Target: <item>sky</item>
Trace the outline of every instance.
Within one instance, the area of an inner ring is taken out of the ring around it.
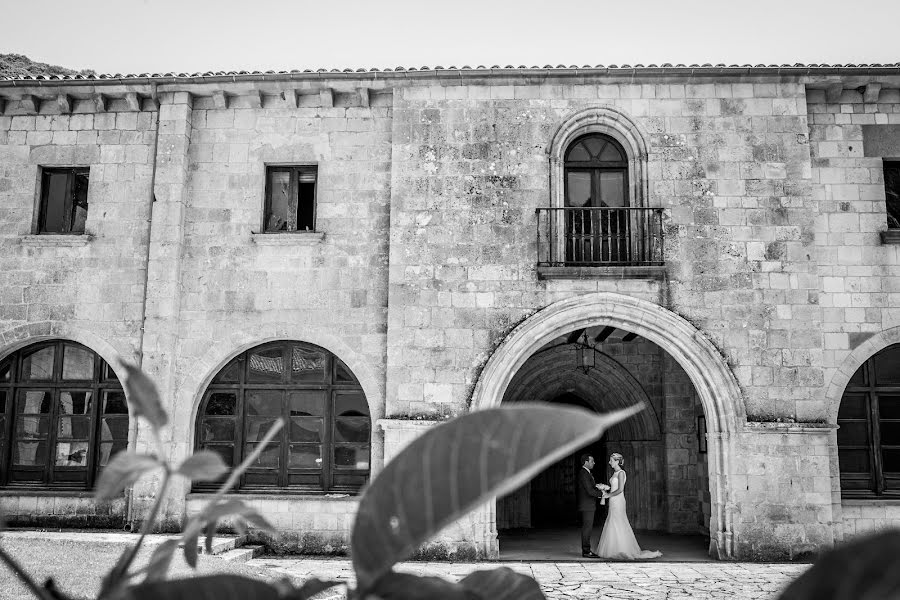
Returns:
[[[900,63],[900,0],[664,0],[456,0],[448,3],[425,0],[64,0],[0,0],[0,53],[22,53],[34,60],[76,69],[91,68],[100,73],[195,72],[230,70],[282,70],[316,68],[379,68],[439,66],[650,64],[871,63]]]

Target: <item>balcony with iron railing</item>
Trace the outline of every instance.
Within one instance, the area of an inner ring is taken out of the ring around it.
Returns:
[[[564,278],[662,278],[665,272],[663,226],[663,209],[636,207],[583,207],[536,208],[537,221],[538,276],[543,279]]]

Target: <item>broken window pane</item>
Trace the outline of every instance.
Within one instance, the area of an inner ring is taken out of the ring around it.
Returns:
[[[42,177],[41,202],[39,221],[39,233],[70,233],[79,234],[84,233],[88,207],[89,168],[61,168],[59,169],[44,169]]]
[[[885,162],[884,171],[887,221],[889,229],[900,229],[900,162]]]
[[[315,205],[317,172],[316,167],[299,166],[297,167],[269,167],[267,171],[267,190],[265,224],[265,232],[315,231]]]

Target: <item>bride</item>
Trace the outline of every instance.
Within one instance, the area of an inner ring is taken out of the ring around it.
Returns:
[[[626,512],[626,502],[623,494],[626,481],[626,474],[622,467],[624,463],[623,455],[613,452],[608,463],[614,472],[610,480],[609,491],[604,493],[604,497],[609,498],[609,508],[607,518],[595,553],[602,558],[627,560],[656,558],[661,556],[662,552],[654,551],[643,551],[639,546],[629,522]]]

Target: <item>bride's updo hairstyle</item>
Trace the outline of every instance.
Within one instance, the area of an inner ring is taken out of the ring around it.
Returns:
[[[620,467],[624,467],[624,457],[619,453],[613,453],[612,452],[611,457],[612,458],[617,461],[617,462]]]

